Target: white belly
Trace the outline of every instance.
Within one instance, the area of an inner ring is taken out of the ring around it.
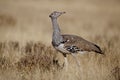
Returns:
[[[61,52],[65,53],[69,53],[69,51],[68,51],[64,48],[64,44],[60,44],[58,47],[54,47]]]

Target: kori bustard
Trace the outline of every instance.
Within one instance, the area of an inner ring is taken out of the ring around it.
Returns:
[[[59,26],[57,22],[57,18],[66,12],[60,12],[54,11],[54,12],[49,15],[49,16],[51,19],[53,28],[52,43],[53,47],[57,50],[63,54],[65,61],[65,63],[66,67],[68,63],[67,60],[67,54],[72,54],[76,60],[76,61],[78,64],[79,65],[80,65],[78,60],[76,59],[75,54],[78,53],[82,53],[87,51],[88,52],[93,51],[100,54],[104,54],[103,53],[99,46],[93,43],[86,40],[79,36],[68,34],[61,34],[61,32]]]

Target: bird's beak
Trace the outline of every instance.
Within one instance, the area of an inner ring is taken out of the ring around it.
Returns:
[[[61,14],[65,14],[67,12],[61,12]]]

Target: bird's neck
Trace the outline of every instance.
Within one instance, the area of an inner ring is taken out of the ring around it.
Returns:
[[[57,22],[57,18],[52,19],[51,17],[53,29],[53,33],[52,40],[55,45],[59,45],[60,43],[61,41],[62,43],[63,38],[62,38],[59,26]]]
[[[52,21],[53,31],[59,33],[60,33],[60,29],[59,26],[57,22],[57,18],[53,18],[51,19]]]

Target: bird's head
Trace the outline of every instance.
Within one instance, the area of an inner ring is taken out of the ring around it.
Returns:
[[[61,15],[67,12],[59,12],[55,11],[53,12],[48,16],[51,18],[57,18]]]

